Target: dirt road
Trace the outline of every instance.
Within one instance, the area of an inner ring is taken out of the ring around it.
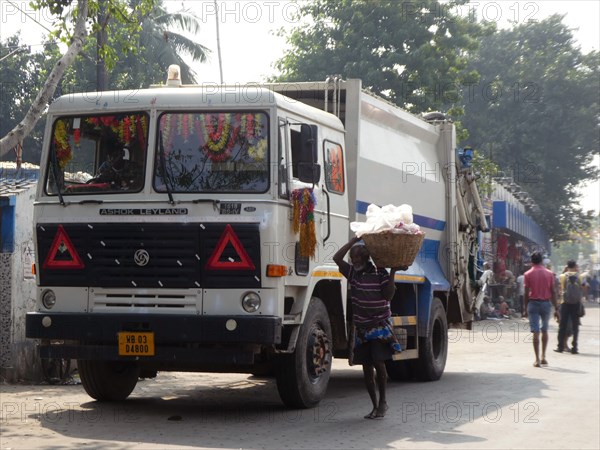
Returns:
[[[336,360],[326,399],[316,408],[309,410],[286,410],[279,400],[274,380],[237,374],[160,373],[157,379],[140,381],[130,398],[124,402],[109,404],[92,401],[79,385],[51,386],[1,385],[0,449],[89,448],[96,449],[253,448],[277,449],[448,448],[600,449],[600,327],[598,306],[589,305],[581,329],[579,355],[555,353],[557,326],[552,324],[547,368],[534,368],[528,321],[521,319],[477,322],[474,331],[450,330],[450,352],[445,374],[440,381],[429,383],[409,382],[389,383],[389,416],[379,421],[362,419],[370,406],[359,367],[349,367],[344,360]]]

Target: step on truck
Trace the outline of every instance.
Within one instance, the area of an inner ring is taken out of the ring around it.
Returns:
[[[486,228],[468,152],[456,148],[454,125],[440,114],[418,118],[362,89],[361,80],[331,78],[323,82],[225,86],[214,84],[182,86],[174,70],[166,85],[141,90],[72,94],[59,97],[48,109],[39,185],[34,206],[34,228],[36,251],[37,310],[26,316],[26,336],[38,340],[41,359],[75,359],[83,387],[92,398],[105,402],[127,399],[139,380],[164,371],[232,372],[274,375],[281,400],[291,408],[314,407],[325,396],[334,358],[347,358],[349,329],[347,284],[331,257],[350,237],[349,222],[365,220],[367,205],[411,204],[416,224],[427,234],[419,254],[409,269],[395,274],[396,292],[391,304],[394,326],[406,349],[387,364],[390,377],[436,380],[443,376],[448,350],[448,325],[468,327],[473,318],[473,285],[477,254],[477,230]]]

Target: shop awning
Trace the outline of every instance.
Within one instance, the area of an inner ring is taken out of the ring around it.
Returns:
[[[493,201],[493,228],[498,229],[505,229],[522,237],[533,243],[543,247],[548,251],[550,247],[547,235],[541,227],[530,217],[513,205],[506,201]]]

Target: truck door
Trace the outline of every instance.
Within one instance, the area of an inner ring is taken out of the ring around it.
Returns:
[[[284,129],[283,135],[280,133],[280,142],[285,143],[285,147],[282,151],[282,159],[284,160],[287,183],[284,187],[283,168],[281,163],[279,171],[280,175],[279,193],[282,198],[285,192],[293,205],[296,200],[294,196],[308,189],[312,192],[312,198],[315,202],[311,220],[314,220],[314,236],[316,243],[313,256],[306,256],[306,239],[301,239],[302,233],[295,235],[296,241],[296,247],[292,253],[297,275],[308,275],[310,259],[314,258],[317,262],[321,259],[320,255],[324,236],[322,225],[327,213],[326,207],[327,203],[320,183],[321,179],[322,165],[319,159],[319,128],[315,125],[304,123],[292,118],[286,118],[284,126],[280,126],[280,130]],[[303,222],[307,219],[303,214],[299,221]],[[299,218],[292,217],[292,228],[293,222]],[[313,200],[307,198],[305,203]]]

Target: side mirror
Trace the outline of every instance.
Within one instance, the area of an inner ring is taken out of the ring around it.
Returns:
[[[301,161],[298,165],[298,177],[300,181],[315,184],[320,180],[320,167],[317,162],[318,160],[318,127],[315,125],[302,124],[301,127],[300,146],[302,154]]]
[[[298,179],[303,182],[308,183],[316,184],[320,181],[320,176],[321,168],[319,164],[306,162],[298,163]]]
[[[318,127],[315,125],[301,124],[301,149],[303,157],[302,158],[303,161],[309,161],[314,162],[318,161],[318,144],[317,140],[318,132]]]

